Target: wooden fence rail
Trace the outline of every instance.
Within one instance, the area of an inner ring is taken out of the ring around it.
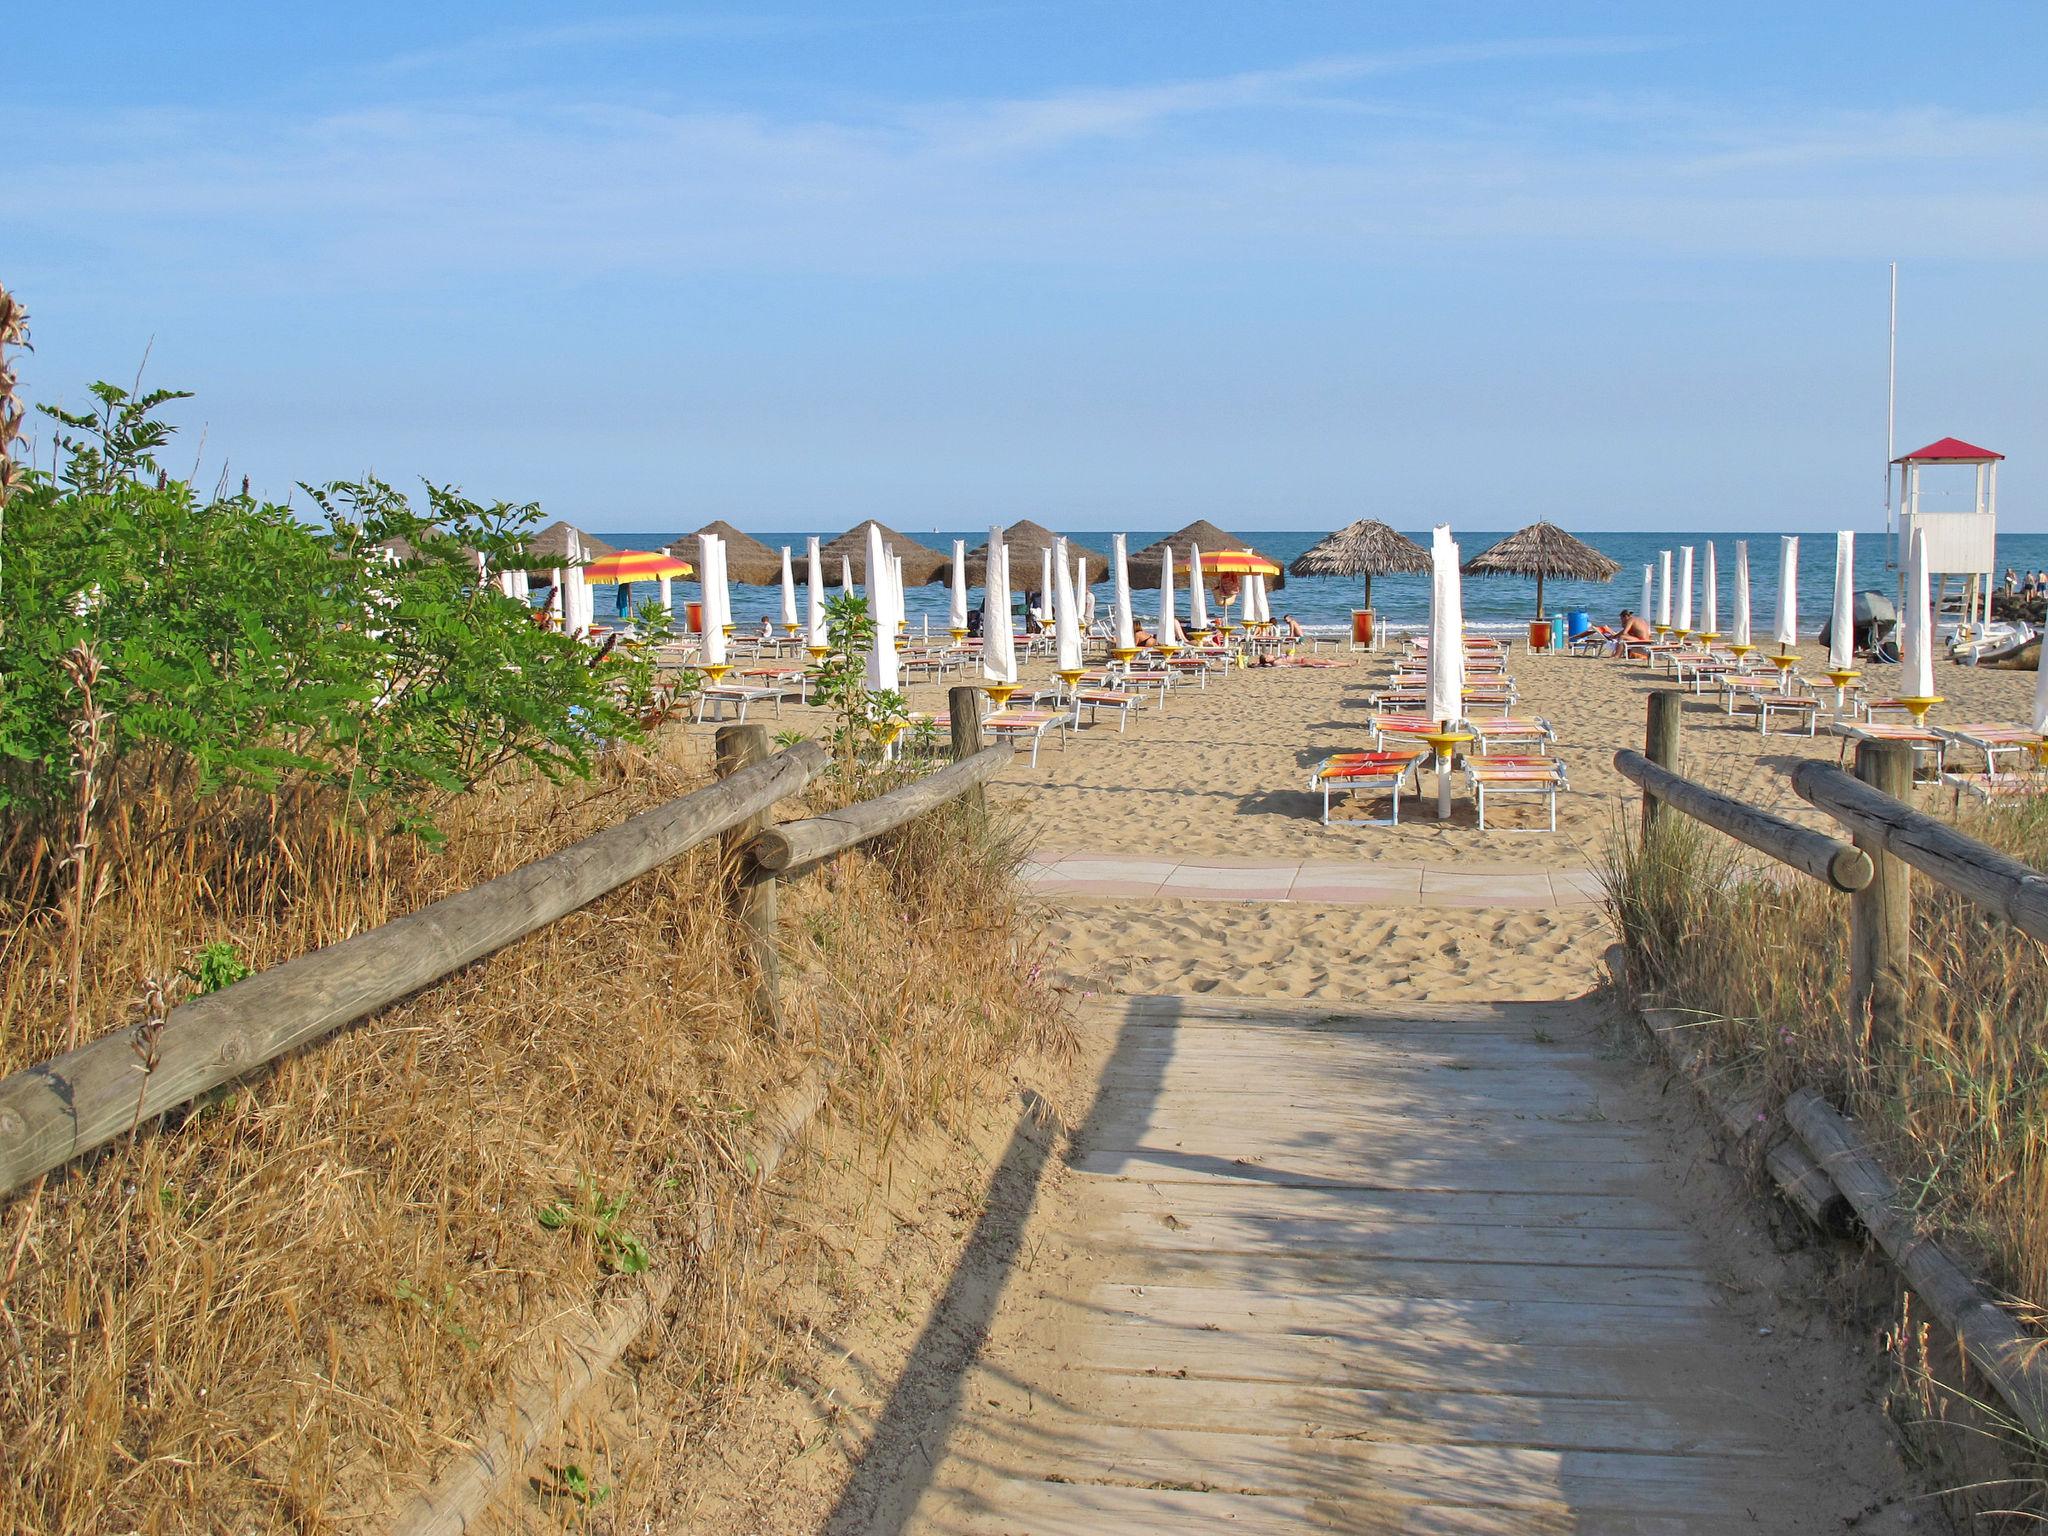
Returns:
[[[1860,742],[1853,776],[1831,763],[1803,762],[1791,774],[1796,793],[1843,824],[1854,836],[1853,848],[1810,828],[1803,828],[1677,774],[1679,696],[1669,690],[1651,696],[1646,741],[1648,756],[1618,751],[1615,766],[1645,791],[1645,832],[1662,802],[1848,894],[1851,1016],[1879,1040],[1896,1039],[1904,1024],[1913,958],[1909,865],[2038,940],[2048,941],[2048,877],[1903,802],[1913,780],[1910,750],[1900,743]],[[1769,1169],[1795,1205],[1815,1216],[1844,1201],[1933,1313],[1950,1330],[2024,1430],[2038,1443],[2048,1442],[2048,1341],[2024,1331],[1995,1298],[1934,1240],[1923,1235],[1858,1128],[1810,1089],[1800,1088],[1780,1107],[1784,1132],[1755,1105],[1742,1106],[1740,1123],[1757,1123],[1780,1162]],[[1651,1029],[1671,1050],[1670,1030]]]
[[[1701,785],[1626,748],[1614,754],[1615,769],[1643,789],[1647,798],[1662,802],[1844,893],[1867,886],[1873,872],[1869,858],[1854,846]]]
[[[146,1058],[129,1030],[105,1036],[0,1080],[0,1195],[354,1022],[547,925],[713,838],[723,836],[737,876],[732,902],[756,968],[756,1009],[776,1020],[774,871],[816,862],[980,787],[1000,769],[1008,753],[994,748],[889,795],[778,830],[766,826],[769,808],[805,787],[827,765],[827,752],[814,741],[768,757],[765,729],[749,726],[719,732],[719,782],[619,823],[558,852],[355,937],[303,955],[170,1011]],[[956,741],[963,710],[974,740],[978,694],[956,688]]]

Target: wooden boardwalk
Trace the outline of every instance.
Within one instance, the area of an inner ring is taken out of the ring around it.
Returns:
[[[1684,1158],[1646,1103],[1639,1067],[1603,1057],[1597,1028],[1581,1004],[1505,1005],[1366,1016],[1251,1002],[1138,997],[1105,1001],[1118,1036],[1058,1210],[1044,1212],[1066,1257],[1039,1272],[975,1361],[905,1529],[929,1536],[1085,1536],[1105,1532],[1633,1533],[1637,1536],[1813,1529],[1799,1490],[1814,1465],[1786,1430],[1800,1409],[1784,1395],[1768,1405],[1756,1377],[1770,1373],[1754,1317],[1741,1316],[1680,1206]]]

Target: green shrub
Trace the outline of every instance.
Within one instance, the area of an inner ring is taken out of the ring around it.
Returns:
[[[495,568],[508,563],[540,515],[536,506],[474,503],[450,488],[427,486],[424,510],[379,480],[306,488],[324,521],[310,524],[289,507],[243,495],[206,497],[160,473],[152,455],[171,431],[154,413],[179,395],[164,390],[137,397],[102,383],[96,414],[55,413],[60,461],[53,473],[28,473],[8,506],[0,600],[0,813],[44,828],[69,795],[72,710],[60,659],[83,644],[103,658],[110,769],[138,760],[202,800],[220,791],[339,790],[353,813],[430,834],[434,802],[519,759],[552,776],[584,773],[602,741],[631,734],[652,685],[651,667],[627,654],[598,659],[590,647],[542,627],[527,607],[478,577],[476,551]],[[401,539],[411,552],[395,560],[378,545]]]

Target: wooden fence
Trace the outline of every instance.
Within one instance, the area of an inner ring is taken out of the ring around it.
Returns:
[[[973,801],[1013,755],[1008,745],[982,747],[980,691],[956,686],[950,694],[954,762],[935,773],[872,799],[808,819],[774,825],[772,807],[805,788],[828,764],[825,749],[810,740],[773,756],[765,725],[722,726],[714,737],[718,782],[621,822],[540,860],[355,937],[302,956],[176,1008],[165,1017],[148,1063],[125,1030],[0,1079],[0,1197],[299,1048],[311,1046],[713,839],[724,847],[728,902],[748,953],[757,1023],[781,1028],[776,940],[777,884],[959,798]],[[512,1402],[481,1414],[469,1448],[398,1511],[392,1530],[405,1536],[457,1536],[522,1467],[583,1391],[619,1358],[659,1310],[671,1277],[657,1274],[637,1292],[562,1319],[527,1370],[515,1373]],[[764,1181],[824,1100],[832,1075],[821,1066],[762,1111],[750,1155]],[[700,1253],[715,1240],[706,1216],[696,1237]]]
[[[1854,1018],[1868,1019],[1873,1036],[1894,1040],[1903,1026],[1913,947],[1909,869],[1918,871],[2038,940],[2048,940],[2048,877],[1903,802],[1912,784],[1912,752],[1903,742],[1859,742],[1852,774],[1824,761],[1803,762],[1791,775],[1796,793],[1843,825],[1850,842],[1795,823],[1682,776],[1678,771],[1681,694],[1661,690],[1650,697],[1645,752],[1616,751],[1615,768],[1642,789],[1645,843],[1665,811],[1683,813],[1849,896],[1850,1004]],[[1924,1236],[1859,1129],[1809,1088],[1792,1092],[1775,1117],[1753,1103],[1730,1104],[1717,1090],[1708,1099],[1734,1139],[1762,1155],[1764,1168],[1789,1201],[1825,1227],[1850,1210],[1947,1328],[2035,1442],[2048,1444],[2048,1351],[2041,1336],[2024,1333],[1998,1301],[1937,1243]],[[1683,1066],[1698,1065],[1676,1021],[1661,1026],[1651,1019],[1652,1030]]]

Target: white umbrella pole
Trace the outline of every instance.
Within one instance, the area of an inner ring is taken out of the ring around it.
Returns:
[[[1909,701],[1934,701],[1933,651],[1934,629],[1925,530],[1915,527],[1910,547],[1907,597],[1909,605],[1903,635],[1905,689],[1902,696]],[[1928,703],[1922,703],[1915,711],[1915,720],[1923,719]]]
[[[1829,672],[1847,677],[1854,669],[1853,628],[1854,557],[1854,533],[1846,530],[1838,532],[1834,580],[1833,606],[1830,621]],[[1837,683],[1837,711],[1843,704],[1843,684]]]
[[[871,523],[867,535],[866,568],[872,638],[865,676],[866,685],[871,692],[894,691],[898,684],[897,657],[887,591],[889,578],[880,529]]]
[[[1082,667],[1082,647],[1075,591],[1075,574],[1065,558],[1066,541],[1062,538],[1055,549],[1053,605],[1055,648],[1055,669],[1064,684],[1075,686]]]
[[[1130,585],[1128,567],[1126,534],[1118,533],[1113,536],[1114,600],[1114,646],[1128,654],[1135,651]]]
[[[824,583],[819,537],[811,536],[807,542],[808,583],[807,606],[808,649],[821,654],[829,645],[825,613]]]
[[[1752,646],[1748,546],[1747,541],[1737,540],[1735,546],[1735,563],[1733,596],[1734,610],[1734,622],[1731,644],[1739,649],[1738,654],[1745,654]]]
[[[1431,721],[1441,731],[1453,730],[1464,716],[1461,594],[1459,590],[1458,549],[1446,524],[1433,529],[1431,602],[1427,675],[1428,708]],[[1449,744],[1439,744],[1435,761],[1438,793],[1438,819],[1447,819],[1450,813],[1451,785],[1450,777],[1451,757]]]
[[[1175,582],[1175,558],[1170,546],[1162,551],[1161,579],[1157,629],[1159,644],[1170,650],[1177,645],[1174,627],[1176,615]]]
[[[950,573],[949,627],[956,644],[966,637],[968,626],[967,580],[965,571],[966,547],[964,539],[955,539],[953,543],[953,556]]]

